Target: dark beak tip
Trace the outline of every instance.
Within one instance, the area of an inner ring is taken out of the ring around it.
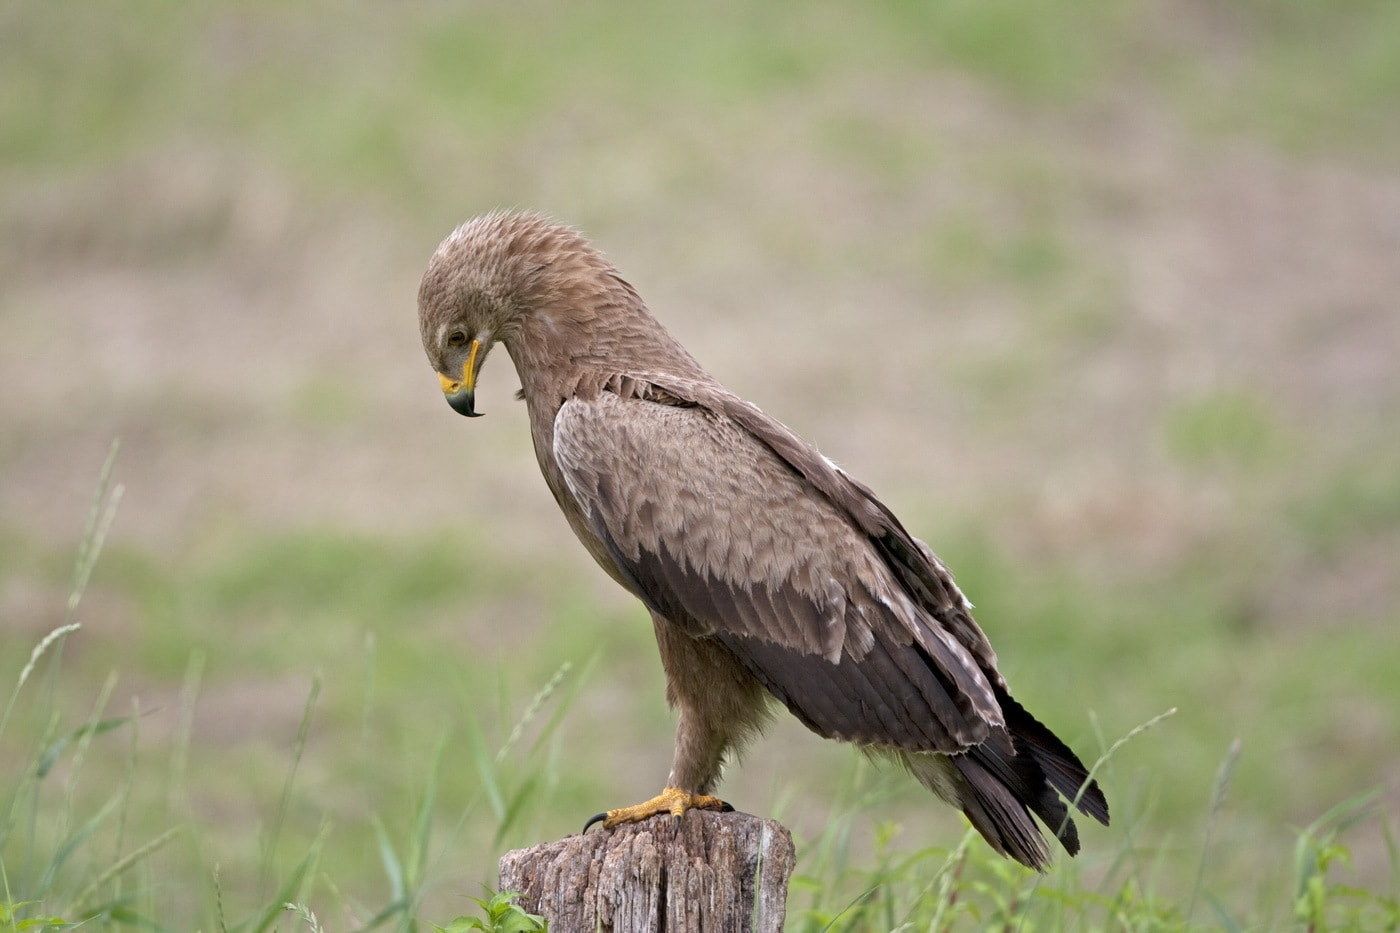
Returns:
[[[460,414],[466,417],[480,417],[483,413],[476,411],[474,405],[474,392],[462,391],[446,396],[449,405]]]

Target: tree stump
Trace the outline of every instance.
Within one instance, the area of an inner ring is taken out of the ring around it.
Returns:
[[[597,930],[609,933],[780,933],[783,927],[787,886],[796,858],[790,834],[781,824],[746,814],[691,810],[677,824],[667,815],[609,830],[598,829],[528,849],[509,851],[499,863],[499,890],[521,893],[520,906],[545,917],[554,933]]]

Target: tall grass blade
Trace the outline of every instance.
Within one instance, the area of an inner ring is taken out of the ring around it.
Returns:
[[[223,892],[219,866],[215,863],[211,875],[211,882],[213,887],[216,922],[220,933],[229,933],[223,901]]]
[[[487,743],[479,723],[473,719],[468,719],[465,725],[468,750],[474,769],[480,782],[480,788],[485,794],[497,821],[503,818],[506,809],[503,793],[500,786],[495,757],[487,748]]]
[[[365,933],[378,928],[394,917],[408,913],[410,905],[406,899],[394,899],[361,926],[358,929],[358,933]]]
[[[957,895],[954,887],[966,862],[969,848],[976,834],[975,830],[969,828],[964,834],[955,850],[950,854],[937,878],[936,906],[934,915],[929,924],[929,930],[942,930],[950,926],[952,919],[949,915],[956,905]]]
[[[31,895],[38,897],[46,896],[52,889],[60,872],[68,860],[79,847],[90,839],[95,832],[115,811],[119,803],[119,798],[113,797],[107,801],[97,813],[91,817],[60,843],[45,869]]]
[[[1227,789],[1232,777],[1241,752],[1241,740],[1237,736],[1231,743],[1217,772],[1212,791],[1207,821],[1203,833],[1201,852],[1186,914],[1188,924],[1193,915],[1199,895],[1204,884],[1205,870],[1209,852],[1212,832],[1222,809]]]
[[[303,757],[316,702],[320,691],[321,679],[318,672],[313,678],[300,722],[293,750],[292,760],[287,774],[263,855],[262,876],[259,887],[265,889],[289,805],[297,771]],[[296,899],[289,895],[278,899],[277,904]]]
[[[410,904],[404,867],[390,840],[381,820],[375,817],[373,821],[379,857],[386,876],[389,882],[391,895],[389,903],[361,927],[361,932],[375,929],[392,917],[406,912]]]
[[[103,871],[83,888],[73,900],[74,904],[85,905],[103,885],[116,878],[145,858],[162,848],[182,832],[181,827],[172,827],[160,835],[123,857]],[[79,911],[83,915],[91,914],[94,910]]]
[[[1397,892],[1397,898],[1400,898],[1400,851],[1389,818],[1382,818],[1382,833],[1391,871],[1392,881],[1390,891]]]
[[[440,737],[434,752],[424,795],[416,812],[402,898],[404,905],[398,928],[403,932],[414,929],[413,912],[420,898],[427,874],[427,868],[430,858],[432,819],[438,797],[438,778],[446,745],[446,737]]]
[[[207,655],[201,648],[191,652],[182,683],[179,698],[179,716],[171,745],[169,781],[167,787],[167,805],[173,813],[187,814],[189,810],[188,762],[197,699],[202,681]]]
[[[316,916],[307,906],[297,903],[287,903],[283,905],[283,909],[294,913],[304,922],[305,922],[310,933],[323,933],[323,929],[320,924]]]
[[[406,887],[404,869],[401,861],[395,851],[381,820],[376,816],[373,821],[380,861],[390,885],[390,890],[393,900],[402,900],[406,895]]]
[[[114,440],[101,470],[77,555],[65,613],[64,623],[47,634],[33,650],[0,717],[0,738],[4,735],[20,692],[44,654],[64,637],[80,628],[73,618],[114,519],[124,488],[120,485],[111,487],[111,478],[119,446],[119,440]]]
[[[70,621],[82,598],[115,517],[124,489],[121,484],[111,485],[111,478],[120,444],[119,439],[114,439],[99,475],[99,479],[81,542],[69,594],[65,621]]]
[[[22,688],[32,674],[39,661],[51,646],[67,635],[80,629],[81,625],[77,623],[67,623],[52,630],[40,641],[32,651],[27,663],[20,673],[17,683],[15,694]],[[9,716],[11,710],[7,706],[5,717],[0,720],[0,734]],[[13,705],[14,700],[13,695],[9,706]]]
[[[500,747],[495,756],[495,764],[501,764],[522,737],[526,729],[566,677],[572,668],[572,664],[566,660],[556,671],[545,685],[537,691],[516,722],[507,738]]]
[[[1214,912],[1220,924],[1220,928],[1227,933],[1243,933],[1243,928],[1230,914],[1226,906],[1213,895],[1207,892],[1205,898]],[[1189,914],[1187,920],[1189,924]]]
[[[82,726],[52,742],[40,755],[36,768],[36,777],[43,778],[47,776],[63,753],[68,747],[121,727],[135,720],[135,716],[122,717],[102,720]]]
[[[1102,769],[1125,744],[1178,712],[1178,708],[1172,707],[1142,723],[1132,729],[1113,743],[1095,762],[1089,771],[1088,778],[1081,787],[1071,802],[1071,809],[1077,807],[1085,791],[1090,783],[1095,780]],[[1062,831],[1064,827],[1062,824],[1058,831]]]
[[[289,902],[298,902],[304,899],[304,887],[306,880],[312,873],[319,862],[320,856],[328,830],[324,824],[311,848],[288,875],[267,906],[254,922],[252,927],[253,933],[263,933],[272,927]]]
[[[133,698],[132,707],[134,711],[131,717],[134,726],[128,731],[128,746],[124,771],[119,793],[121,801],[113,846],[113,857],[119,860],[126,843],[126,836],[131,812],[132,790],[135,785],[136,771],[140,745],[140,705],[138,699]],[[115,882],[114,900],[121,900],[121,880],[119,876]]]
[[[1057,836],[1061,833],[1071,818],[1070,814],[1078,805],[1084,793],[1102,769],[1125,744],[1176,713],[1178,708],[1172,707],[1136,726],[1114,742],[1102,753],[1089,770],[1088,776],[1071,802],[1064,821],[1056,830]],[[1045,875],[1037,875],[1027,894],[1028,898],[1034,897],[1038,892],[1045,879]],[[1018,932],[1022,930],[1028,914],[1022,912],[1015,927]]]

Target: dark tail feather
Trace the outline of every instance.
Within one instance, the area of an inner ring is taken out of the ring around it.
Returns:
[[[1026,806],[1013,790],[991,769],[971,754],[959,754],[951,759],[964,780],[958,803],[972,824],[996,851],[1036,870],[1045,871],[1050,865],[1050,854],[1040,830]]]
[[[922,783],[940,797],[963,811],[974,827],[996,852],[1043,872],[1050,865],[1050,852],[1026,801],[1034,796],[1033,805],[1045,820],[1056,825],[1065,822],[1067,811],[1032,760],[1025,758],[1018,762],[1006,733],[999,732],[985,743],[964,753],[949,755],[928,752],[918,753],[900,752],[897,756]],[[1072,852],[1078,849],[1072,826],[1059,836]],[[1061,819],[1054,821],[1055,811],[1047,818],[1043,802],[1046,797],[1054,801]],[[990,742],[1003,746],[995,753],[984,752]]]
[[[1053,788],[1071,802],[1077,799],[1077,809],[1106,826],[1109,824],[1109,808],[1106,798],[1096,782],[1088,781],[1088,770],[1070,748],[999,687],[996,691],[1006,722],[1006,726],[1013,738],[1018,753],[1024,755],[1028,753],[1036,762]],[[1056,824],[1047,819],[1047,824],[1054,828]]]
[[[1088,781],[1087,768],[1065,744],[1001,690],[997,690],[1008,729],[998,730],[982,743],[956,755],[908,754],[901,757],[923,784],[964,811],[971,823],[996,851],[1042,872],[1050,866],[1050,854],[1035,817],[1044,823],[1071,856],[1079,852],[1078,832],[1065,801],[1078,797],[1077,808],[1107,826],[1109,818],[1107,801],[1097,784]]]

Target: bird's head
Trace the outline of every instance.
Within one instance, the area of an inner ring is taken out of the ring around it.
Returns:
[[[486,356],[498,337],[500,327],[495,325],[490,314],[478,307],[469,312],[454,315],[452,319],[428,328],[425,323],[423,334],[425,349],[439,377],[441,388],[448,402],[454,410],[467,417],[478,417],[481,413],[475,410],[475,388],[479,372]]]
[[[575,310],[589,304],[577,300],[575,283],[598,278],[580,272],[610,269],[577,232],[536,215],[497,212],[480,216],[459,227],[438,246],[421,281],[418,299],[420,331],[426,354],[439,376],[442,390],[452,408],[465,416],[475,417],[475,387],[483,362],[496,342],[510,345],[528,321],[547,316],[559,317],[561,305]],[[549,327],[569,322],[555,319]]]

